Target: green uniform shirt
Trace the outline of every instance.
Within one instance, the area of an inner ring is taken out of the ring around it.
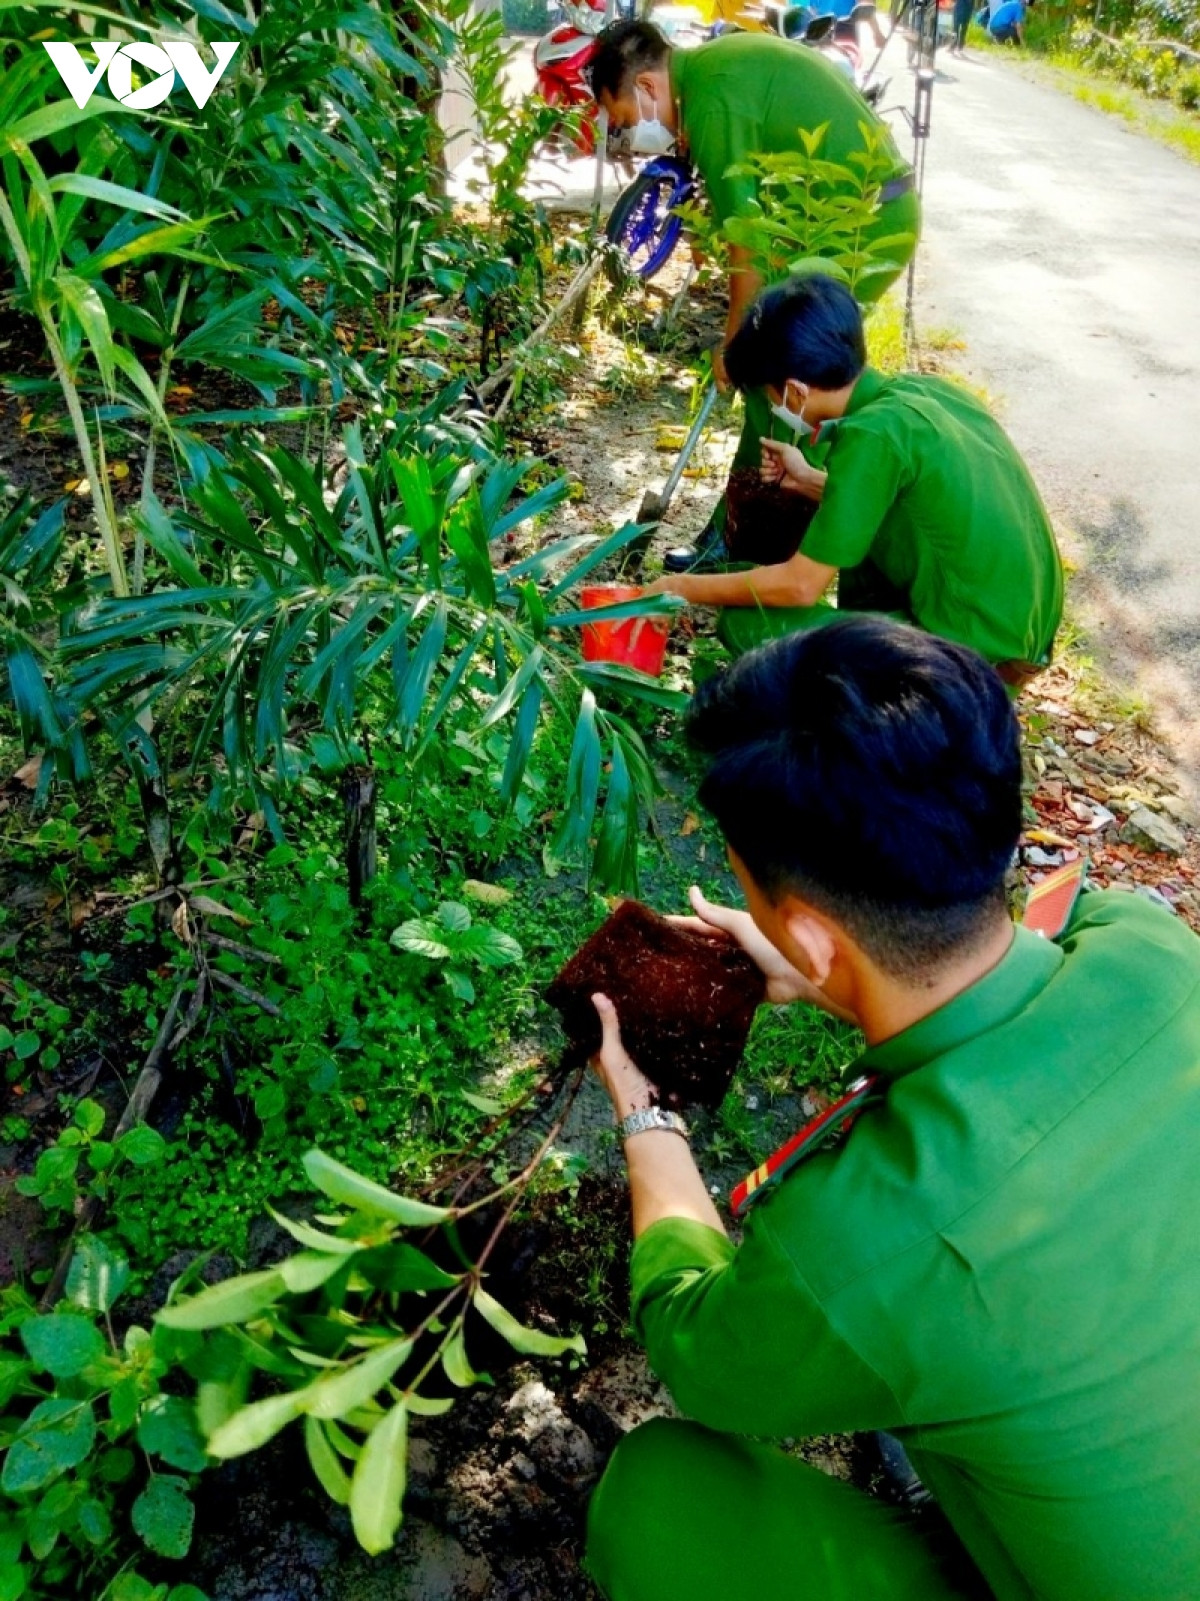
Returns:
[[[726,178],[727,169],[753,152],[775,153],[803,149],[798,132],[829,124],[819,156],[843,164],[850,153],[863,149],[862,124],[881,135],[895,154],[894,176],[909,171],[886,126],[866,104],[849,79],[812,50],[769,33],[726,34],[693,50],[670,52],[671,87],[679,106],[690,157],[700,173],[717,221],[748,212],[755,196],[754,180]]]
[[[700,1224],[672,1219],[651,1226],[635,1244],[632,1267],[635,1320],[654,1366],[686,1414],[716,1429],[773,1437],[880,1428],[896,1431],[1001,1601],[1195,1601],[1200,1582],[1200,940],[1171,916],[1126,892],[1085,895],[1058,943],[1018,928],[1009,955],[979,983],[855,1064],[890,1080],[885,1103],[862,1114],[843,1147],[803,1162],[751,1210],[740,1248]]]
[[[824,497],[800,548],[814,561],[840,568],[839,603],[855,607],[855,587],[880,588],[862,577],[881,574],[897,603],[927,632],[970,646],[992,661],[1042,661],[1048,654],[1061,617],[1063,592],[1061,564],[1049,519],[1029,472],[1010,440],[983,404],[958,385],[933,376],[906,373],[888,379],[868,367],[855,385],[845,416],[833,425]]]

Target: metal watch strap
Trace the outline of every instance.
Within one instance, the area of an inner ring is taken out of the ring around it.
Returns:
[[[631,1113],[619,1122],[617,1132],[623,1142],[633,1135],[650,1130],[665,1130],[680,1134],[686,1141],[690,1137],[687,1125],[682,1117],[677,1113],[658,1106],[651,1106]]]

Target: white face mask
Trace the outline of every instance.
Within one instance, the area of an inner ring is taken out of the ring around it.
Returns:
[[[815,427],[804,419],[803,412],[803,402],[801,402],[800,412],[796,413],[791,410],[783,403],[771,405],[771,414],[797,434],[807,438],[817,432]],[[786,387],[784,392],[786,400]]]
[[[638,154],[653,155],[665,154],[671,150],[675,142],[675,136],[658,118],[656,104],[651,96],[650,104],[655,116],[649,118],[642,115],[629,133],[628,146],[631,151]],[[640,113],[642,111],[643,91],[635,86]]]

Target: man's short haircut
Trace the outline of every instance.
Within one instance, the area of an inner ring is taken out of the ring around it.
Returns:
[[[1004,880],[1021,828],[1021,764],[1017,721],[1003,683],[982,657],[964,647],[880,617],[849,616],[755,650],[698,689],[688,720],[688,739],[709,758],[699,796],[760,889],[774,903],[790,892],[839,924],[881,969],[905,981],[919,982],[979,944],[1004,908]]]
[[[867,364],[862,315],[850,289],[833,277],[815,274],[793,278],[761,294],[749,309],[725,354],[726,369],[733,386],[742,391],[772,387],[781,389],[789,377],[819,389],[836,390],[854,382]]]
[[[660,69],[669,57],[670,46],[665,36],[653,23],[639,19],[619,21],[609,25],[598,35],[596,53],[593,58],[590,77],[593,95],[598,100],[603,92],[615,99],[624,99],[633,93],[633,81],[638,75]]]

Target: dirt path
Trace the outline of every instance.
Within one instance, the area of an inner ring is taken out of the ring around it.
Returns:
[[[1200,556],[1195,535],[1200,484],[1200,319],[1200,168],[1100,113],[1028,78],[1000,58],[979,55],[960,63],[945,57],[936,82],[925,188],[926,223],[917,315],[925,327],[948,324],[963,333],[971,373],[1001,397],[1001,417],[1032,467],[1054,516],[1078,535],[1082,592],[1105,667],[1147,695],[1172,736],[1193,783],[1200,781],[1200,737],[1193,710],[1200,685]],[[898,67],[891,98],[908,98],[910,77]]]

